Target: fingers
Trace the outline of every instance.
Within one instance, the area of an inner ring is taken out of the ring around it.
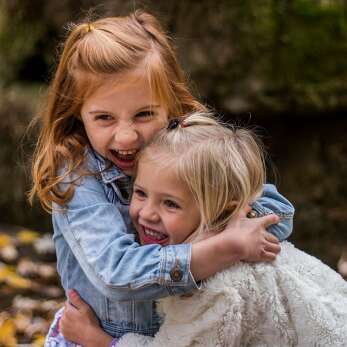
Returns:
[[[73,289],[68,292],[69,303],[74,307],[77,309],[78,309],[82,308],[85,303],[84,302],[81,298],[76,290]]]
[[[270,225],[278,223],[280,220],[278,216],[274,214],[270,214],[259,218],[260,221],[261,219],[262,225],[266,228],[270,226]]]
[[[63,313],[62,318],[70,318],[75,316],[78,311],[72,304],[67,301],[64,304],[64,309]]]
[[[272,253],[276,255],[280,253],[281,248],[279,244],[271,243],[269,243],[265,245],[264,249],[267,253],[268,252]]]
[[[262,257],[263,261],[272,261],[276,260],[276,254],[269,252],[264,250],[263,252],[262,250]]]
[[[265,240],[269,242],[279,244],[279,241],[277,237],[272,234],[268,232],[265,232]]]
[[[77,291],[73,289],[74,290],[69,291],[68,295],[69,299],[69,306],[75,308],[75,310],[79,311],[81,315],[92,313],[94,316],[94,314],[91,308],[80,296]]]
[[[262,251],[261,252],[261,257],[263,261],[274,261],[279,253],[280,253],[281,248],[279,242],[277,238],[272,235],[270,233],[268,237],[273,236],[276,242],[266,242],[266,243],[263,247]]]

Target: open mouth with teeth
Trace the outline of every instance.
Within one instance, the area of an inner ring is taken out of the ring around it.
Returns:
[[[138,150],[115,150],[111,149],[110,152],[112,156],[112,161],[121,169],[128,169],[134,167],[137,153],[138,153]]]
[[[141,238],[144,244],[158,244],[163,245],[168,243],[169,236],[163,233],[140,225],[140,230]]]

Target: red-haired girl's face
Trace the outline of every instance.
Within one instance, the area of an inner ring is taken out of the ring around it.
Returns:
[[[86,99],[81,108],[81,117],[90,143],[94,150],[104,157],[112,162],[127,175],[134,175],[136,155],[143,147],[161,128],[165,127],[168,121],[168,113],[164,105],[160,104],[152,94],[147,81],[142,77],[141,72],[136,71],[116,75],[114,79],[109,78]]]

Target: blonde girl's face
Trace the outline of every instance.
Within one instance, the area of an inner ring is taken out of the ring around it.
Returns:
[[[141,244],[158,244],[163,245],[183,243],[200,225],[200,215],[198,207],[191,193],[185,185],[179,180],[172,167],[159,165],[152,161],[148,161],[142,157],[138,165],[138,170],[133,189],[133,194],[130,206],[130,215],[138,233]]]
[[[165,107],[158,102],[152,95],[148,84],[141,71],[138,70],[107,78],[84,102],[81,109],[81,117],[90,143],[94,150],[104,157],[112,162],[127,175],[133,175],[135,166],[136,157],[138,153],[144,146],[161,128],[165,127],[168,121],[168,113]]]

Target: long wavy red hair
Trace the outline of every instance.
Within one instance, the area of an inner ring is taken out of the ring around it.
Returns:
[[[105,78],[109,78],[114,74],[130,71],[140,66],[144,68],[149,85],[153,94],[167,109],[170,116],[175,117],[194,111],[206,111],[205,107],[194,98],[189,90],[185,76],[179,64],[170,40],[155,17],[142,11],[137,11],[125,17],[111,17],[99,19],[95,21],[71,25],[69,34],[64,44],[57,70],[49,88],[46,106],[40,116],[42,125],[33,159],[32,170],[33,185],[29,195],[29,201],[33,202],[36,193],[45,211],[51,212],[53,202],[63,206],[74,195],[74,186],[73,182],[62,190],[59,184],[69,175],[79,169],[83,163],[85,150],[88,141],[80,115],[80,111],[85,98],[102,83]],[[62,167],[64,167],[64,175],[59,174]]]

